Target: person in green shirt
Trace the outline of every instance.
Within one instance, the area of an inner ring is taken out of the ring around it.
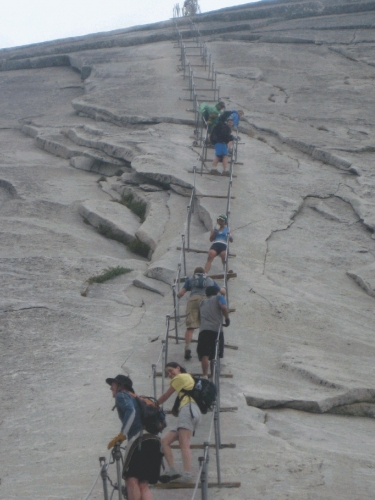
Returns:
[[[177,425],[170,430],[162,439],[162,446],[164,455],[169,468],[168,473],[159,479],[163,482],[167,482],[178,479],[179,482],[192,482],[192,456],[190,446],[191,436],[199,425],[201,418],[201,413],[197,404],[191,396],[184,394],[183,389],[192,390],[194,386],[194,379],[182,366],[175,362],[169,362],[166,366],[166,374],[171,380],[169,389],[158,399],[158,403],[162,404],[176,391],[179,397],[178,412],[178,420]],[[183,471],[182,475],[177,472],[174,465],[174,458],[171,444],[177,440],[180,446],[183,465]]]

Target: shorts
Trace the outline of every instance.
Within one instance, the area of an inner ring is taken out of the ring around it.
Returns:
[[[122,476],[125,480],[131,477],[133,477],[141,481],[145,481],[151,484],[155,484],[159,481],[161,464],[163,455],[161,449],[161,442],[159,437],[148,434],[144,434],[142,437],[142,442],[141,449],[139,449],[139,443],[140,437],[133,442],[126,456]]]
[[[199,308],[200,302],[206,297],[202,295],[194,295],[189,297],[186,308],[186,327],[189,329],[194,329],[199,328],[200,324]]]
[[[211,249],[216,251],[217,255],[220,255],[222,252],[227,250],[227,245],[224,243],[218,242],[216,242],[211,245],[210,249],[211,251]]]
[[[215,358],[215,347],[217,335],[216,331],[204,330],[199,333],[198,341],[197,350],[199,361],[202,361],[203,356],[208,356],[210,361]],[[219,338],[219,358],[223,358],[224,350],[224,336],[221,330]]]
[[[192,432],[194,432],[198,426],[201,420],[201,413],[198,406],[195,402],[191,402],[193,403],[188,403],[183,406],[179,411],[178,417],[178,421],[176,426],[172,427],[171,431],[175,431],[176,432],[181,428],[189,430]]]
[[[227,145],[224,143],[216,143],[214,147],[215,147],[215,154],[217,157],[224,156],[228,156],[228,152]]]

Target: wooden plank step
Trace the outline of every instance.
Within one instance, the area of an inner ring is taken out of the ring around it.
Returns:
[[[163,489],[195,489],[195,483],[185,483],[171,482],[169,483],[158,483],[154,485],[154,488]],[[221,482],[220,486],[215,482],[209,482],[208,485],[209,488],[216,488],[220,487],[225,488],[241,488],[241,482]],[[199,489],[201,486],[199,483]]]
[[[237,411],[238,409],[238,407],[220,407],[220,412],[230,412]],[[165,414],[172,414],[172,410],[164,410]],[[208,410],[208,412],[212,412],[212,410]]]
[[[210,175],[219,177],[221,177],[216,174],[210,174],[210,172],[208,171],[203,171],[202,174],[205,175]],[[201,174],[200,170],[197,169],[196,173],[199,175]],[[237,178],[237,175],[233,174],[232,173],[232,178]],[[189,170],[188,173],[194,173],[194,171],[193,170]],[[205,161],[210,162],[208,161],[212,162],[214,160],[210,160],[208,159]],[[238,164],[244,164],[242,163],[235,163]]]
[[[238,346],[228,344],[224,344],[224,347],[227,348],[234,350],[238,350]],[[177,338],[173,335],[169,335],[168,338],[174,339]],[[184,337],[178,337],[178,340],[183,341],[185,340]],[[197,343],[197,341],[196,339],[192,339],[191,342],[196,343]]]
[[[208,253],[208,250],[192,249],[193,248],[187,249],[185,248],[186,253],[187,252],[200,253]],[[224,275],[223,274],[221,275],[217,275],[209,276],[210,278],[217,279],[224,279]],[[227,273],[227,279],[237,277],[237,273]],[[229,252],[229,257],[236,257],[236,254],[230,253]],[[185,282],[185,278],[180,278],[180,282]],[[181,250],[183,248],[178,246],[179,247],[176,247],[177,250]]]
[[[236,448],[236,444],[234,443],[228,443],[226,444],[221,444],[220,449],[229,448]],[[190,448],[193,449],[203,449],[205,448],[204,444],[190,444]],[[179,449],[180,448],[179,444],[173,444],[172,443],[171,448],[175,449]],[[209,445],[210,448],[214,448],[216,447],[214,443],[213,443]]]
[[[233,374],[229,373],[221,373],[220,376],[222,378],[233,378]],[[201,373],[191,373],[192,376],[196,376],[198,377],[202,375]],[[156,372],[156,376],[159,377],[163,376],[162,375],[162,372],[158,371],[160,372]]]

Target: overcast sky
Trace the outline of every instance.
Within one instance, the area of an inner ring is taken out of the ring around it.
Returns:
[[[168,19],[172,17],[174,4],[179,2],[181,6],[184,0],[26,0],[2,0],[0,14],[0,48],[16,46],[56,39],[69,37],[151,23]],[[241,4],[252,3],[260,0],[198,0],[202,12],[204,12]]]

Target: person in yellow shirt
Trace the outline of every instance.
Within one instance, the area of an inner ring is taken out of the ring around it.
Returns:
[[[164,482],[168,482],[174,480],[181,482],[192,482],[192,456],[190,446],[191,436],[199,425],[201,418],[201,413],[198,406],[192,397],[183,393],[183,389],[190,391],[194,386],[194,379],[182,366],[175,362],[169,362],[166,366],[166,374],[171,380],[169,389],[158,399],[158,403],[162,404],[175,392],[177,392],[179,400],[177,409],[178,413],[178,420],[177,425],[170,430],[162,439],[162,445],[164,456],[169,467],[168,473],[159,479]],[[180,446],[183,465],[183,472],[181,476],[175,469],[173,452],[171,446],[174,441],[178,441]]]

